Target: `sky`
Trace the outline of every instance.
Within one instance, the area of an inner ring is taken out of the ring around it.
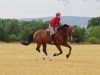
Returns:
[[[0,18],[35,18],[40,17],[55,16],[56,11],[57,12],[61,12],[62,16],[80,16],[91,17],[95,17],[100,16],[100,0],[86,0],[84,3],[84,0],[60,0],[62,1],[54,0],[0,0]],[[63,2],[64,1],[66,2]]]

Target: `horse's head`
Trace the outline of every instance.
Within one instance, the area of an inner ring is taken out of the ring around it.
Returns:
[[[73,32],[73,28],[69,25],[68,24],[64,24],[62,27],[62,31],[64,34],[65,35],[68,37],[71,37]]]

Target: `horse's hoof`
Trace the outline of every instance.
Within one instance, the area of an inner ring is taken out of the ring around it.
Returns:
[[[66,58],[69,58],[69,55],[66,55]]]
[[[49,59],[49,61],[52,61],[52,59]]]
[[[44,60],[45,60],[45,58],[41,58]]]
[[[57,54],[55,52],[53,56],[57,56]]]

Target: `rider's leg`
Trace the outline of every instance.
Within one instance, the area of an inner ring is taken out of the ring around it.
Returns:
[[[55,37],[54,27],[52,26],[50,26],[51,34],[52,34],[51,39],[51,44],[54,44],[54,35]]]
[[[54,44],[54,39],[55,35],[53,34],[52,33],[51,39],[51,43]]]

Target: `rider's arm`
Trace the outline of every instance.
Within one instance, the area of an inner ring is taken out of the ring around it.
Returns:
[[[63,26],[61,22],[60,21],[60,26]]]

